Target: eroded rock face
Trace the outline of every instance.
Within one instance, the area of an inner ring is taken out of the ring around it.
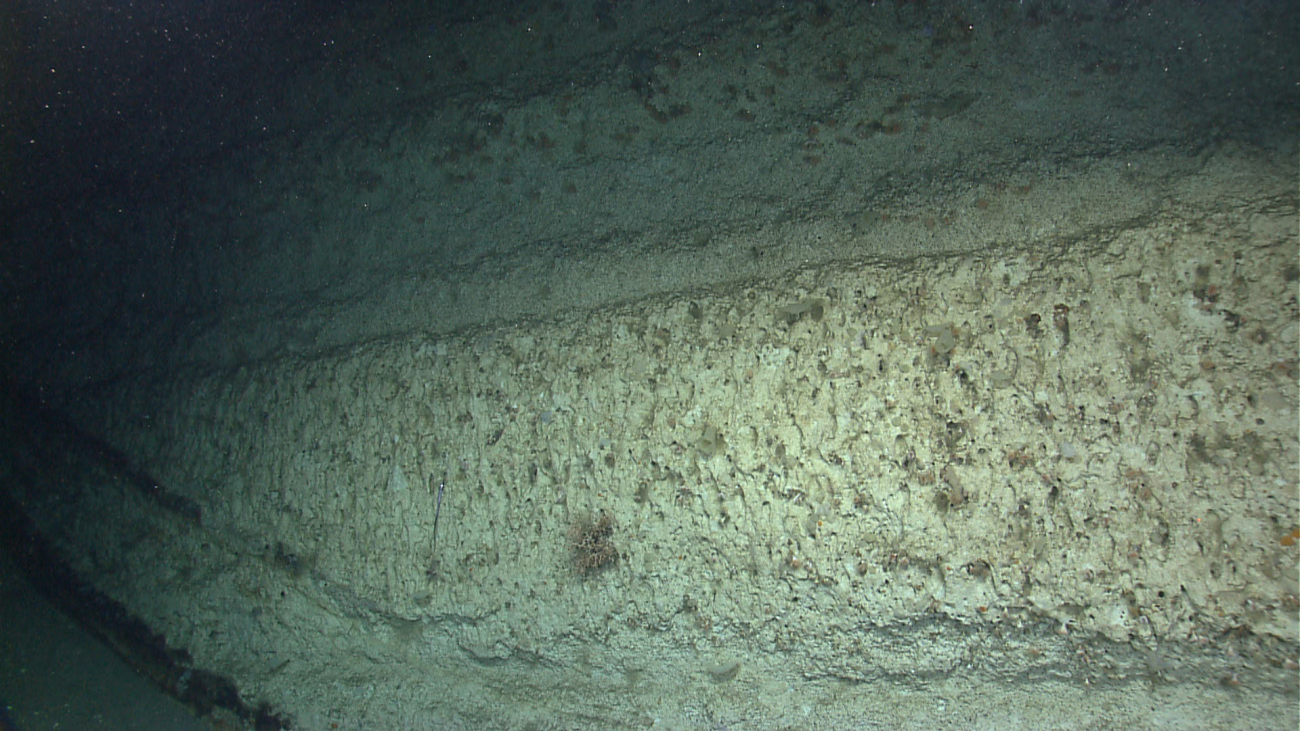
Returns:
[[[40,408],[60,408],[69,424],[35,429],[20,407],[6,412],[11,502],[74,571],[184,655],[186,668],[228,680],[253,711],[305,728],[500,727],[860,727],[868,717],[923,728],[962,718],[1014,729],[1007,710],[1084,725],[1102,709],[1119,726],[1152,729],[1152,698],[1210,727],[1295,728],[1298,344],[1295,168],[1270,151],[1199,140],[1187,106],[1150,93],[1169,72],[1130,59],[1134,45],[1174,32],[1125,15],[1062,18],[1049,8],[989,16],[906,3],[717,12],[686,21],[653,15],[660,3],[604,3],[589,46],[560,43],[576,18],[554,10],[457,21],[459,49],[420,74],[415,39],[357,74],[408,103],[313,124],[260,164],[257,180],[225,189],[208,182],[179,215],[203,297],[154,320],[127,306],[83,349],[43,350],[23,367],[44,377]]]

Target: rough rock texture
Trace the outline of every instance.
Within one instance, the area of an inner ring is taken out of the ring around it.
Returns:
[[[228,673],[307,727],[387,727],[427,719],[541,728],[733,723],[841,728],[870,716],[887,725],[1008,723],[1006,702],[1073,728],[1102,720],[1153,729],[1164,723],[1136,698],[1154,699],[1178,723],[1268,729],[1295,712],[1296,643],[1297,279],[1294,199],[1284,196],[1210,209],[1174,203],[1145,222],[1048,249],[811,267],[779,281],[455,336],[378,342],[315,360],[288,360],[118,389],[110,432],[166,486],[202,506],[200,528],[137,496],[134,507],[83,494],[79,510],[123,512],[68,539],[95,545],[84,566],[204,664]],[[610,516],[617,562],[590,573],[574,561],[569,530],[604,513]],[[447,481],[436,557],[430,550],[437,485]]]

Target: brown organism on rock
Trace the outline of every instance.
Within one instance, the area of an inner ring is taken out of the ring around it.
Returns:
[[[570,528],[568,534],[568,543],[574,562],[579,574],[585,576],[595,573],[614,564],[619,559],[619,554],[612,541],[614,522],[612,517],[607,511],[601,511],[598,515],[576,520]]]

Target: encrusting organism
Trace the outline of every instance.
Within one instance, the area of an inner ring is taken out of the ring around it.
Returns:
[[[612,542],[614,523],[612,516],[607,511],[601,511],[598,515],[575,521],[568,531],[569,547],[579,574],[588,575],[611,565],[617,561],[619,554]]]

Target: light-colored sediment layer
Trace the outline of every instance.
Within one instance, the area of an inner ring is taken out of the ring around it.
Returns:
[[[1055,247],[886,262],[849,262],[805,268],[787,280],[677,296],[500,329],[374,343],[311,360],[288,359],[157,384],[123,383],[93,418],[165,485],[203,508],[201,528],[136,494],[78,493],[34,514],[115,516],[66,537],[106,589],[210,668],[233,676],[250,699],[264,700],[298,720],[298,728],[496,727],[505,728],[920,728],[1294,728],[1296,720],[1297,506],[1297,225],[1294,196],[1219,199],[1208,207],[1188,193],[1139,223]],[[573,525],[609,515],[616,561],[583,574],[571,540]],[[435,550],[436,486],[446,481]]]

